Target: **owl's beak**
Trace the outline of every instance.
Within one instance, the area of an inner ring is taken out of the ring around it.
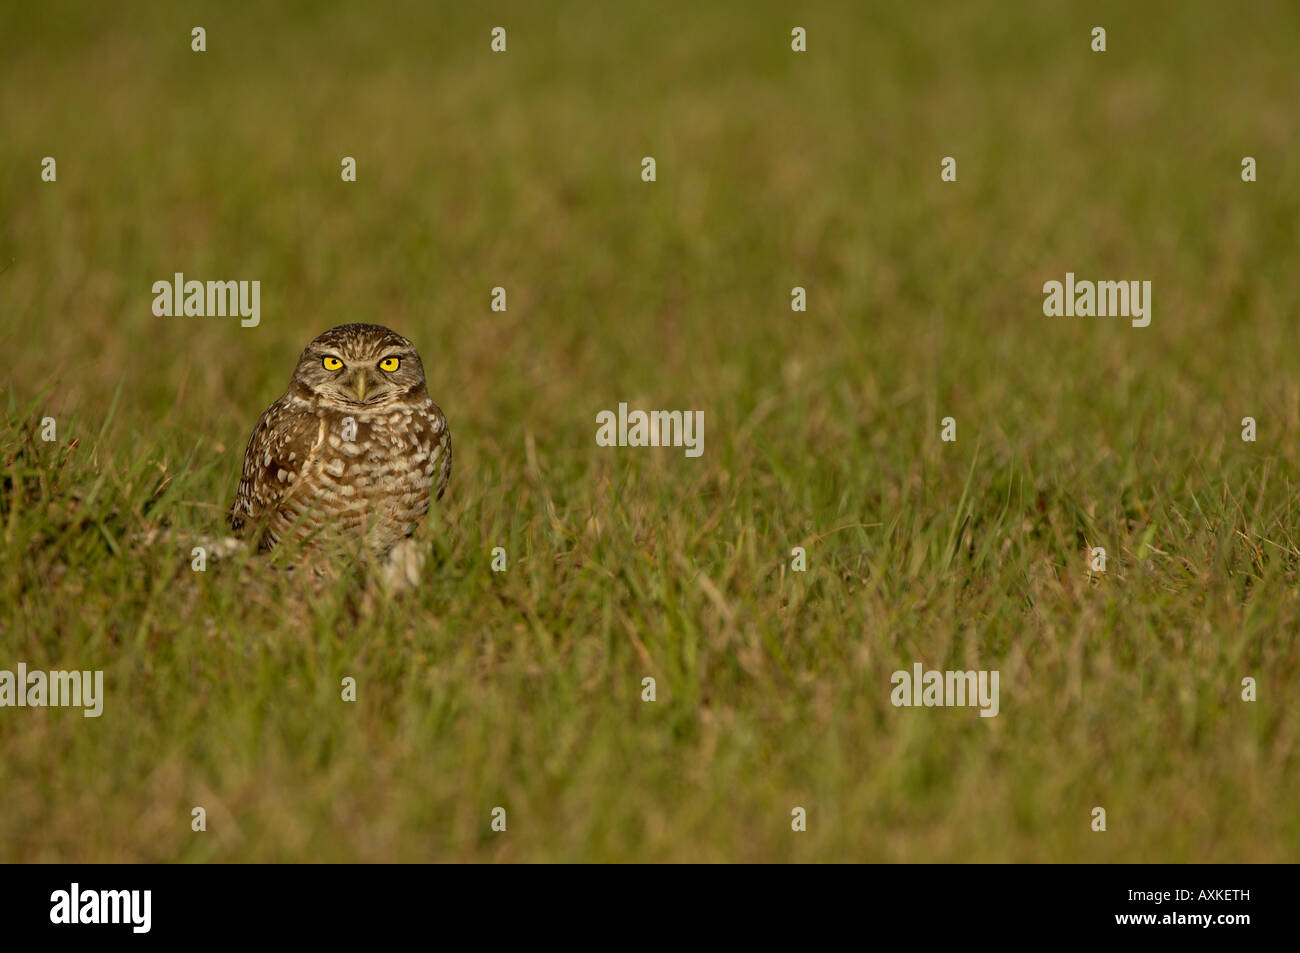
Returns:
[[[353,389],[359,403],[364,402],[367,384],[367,375],[365,370],[358,371],[354,379]]]

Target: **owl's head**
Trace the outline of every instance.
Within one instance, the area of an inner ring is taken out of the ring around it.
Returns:
[[[291,391],[344,410],[353,410],[359,407],[380,408],[389,402],[421,399],[427,396],[425,377],[421,360],[412,342],[386,327],[370,324],[352,323],[333,328],[316,337],[303,351],[290,386]]]

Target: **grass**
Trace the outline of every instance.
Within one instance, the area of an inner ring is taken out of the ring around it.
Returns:
[[[0,667],[103,669],[108,698],[98,720],[69,709],[0,709],[0,861],[1289,861],[1300,852],[1297,574],[1300,570],[1299,346],[1296,6],[1279,3],[925,4],[501,4],[488,11],[300,3],[272,12],[218,4],[6,5],[0,21],[0,320],[7,352],[0,458]],[[392,594],[350,579],[319,592],[247,555],[191,572],[188,541],[221,531],[248,433],[314,334],[357,319],[387,324],[416,341],[456,442],[453,482],[420,536],[431,559],[420,591]],[[892,707],[889,675],[914,664],[1001,671],[1001,713]],[[594,415],[623,401],[644,409],[703,409],[705,454],[596,447]],[[262,281],[262,322],[153,316],[151,284],[174,274]],[[1151,327],[1116,319],[1043,317],[1041,284],[1064,276],[1153,281]],[[789,51],[791,26],[808,28],[808,53]],[[495,25],[508,27],[508,53],[488,51]],[[1239,180],[1243,155],[1258,158],[1259,182]],[[357,157],[358,182],[340,182],[342,156]],[[207,53],[189,51],[192,26],[207,28]],[[1107,549],[1106,573],[1088,571],[1091,547]],[[790,571],[791,547],[807,548],[808,572]],[[657,157],[658,181],[639,180],[643,155]],[[1108,28],[1108,52],[1088,49],[1096,24]],[[958,158],[958,182],[939,181],[945,155]],[[790,312],[794,285],[808,289],[808,312]],[[57,158],[57,183],[39,180],[44,155]],[[957,442],[939,441],[942,417],[957,419]],[[1240,440],[1242,417],[1257,418],[1258,442]],[[506,833],[489,829],[492,807],[508,809]],[[808,809],[808,831],[791,832],[793,807]],[[496,285],[508,289],[506,313],[488,308]],[[207,832],[191,831],[192,807],[207,809]],[[1107,809],[1108,831],[1090,830],[1093,807]],[[342,678],[356,678],[357,702],[340,700]],[[39,439],[43,417],[56,419],[57,442]]]

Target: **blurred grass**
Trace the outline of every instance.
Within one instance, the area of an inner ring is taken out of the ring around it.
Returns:
[[[1277,861],[1297,858],[1297,446],[1297,128],[1299,11],[1294,4],[811,4],[666,2],[641,9],[603,4],[361,5],[302,3],[249,11],[222,4],[9,4],[0,9],[0,298],[9,401],[0,438],[0,667],[103,668],[108,692],[102,719],[60,709],[0,712],[0,860],[492,860]],[[386,323],[416,341],[457,443],[452,485],[426,527],[432,567],[420,593],[386,598],[347,584],[314,596],[249,557],[191,573],[187,548],[138,542],[160,526],[185,539],[220,531],[248,433],[312,335],[347,320]],[[1001,670],[1001,714],[892,708],[888,675],[912,664]],[[1153,323],[1042,317],[1041,284],[1069,270],[1080,277],[1153,280]],[[705,411],[705,455],[596,447],[595,413],[618,405]],[[262,281],[262,323],[153,317],[151,284],[173,274]],[[1089,576],[1086,551],[1106,547],[1108,573]],[[789,52],[791,26],[807,27],[809,53]],[[939,443],[939,418],[957,418],[959,442]],[[793,545],[808,547],[809,572],[788,571]],[[339,181],[341,156],[357,157],[359,182]],[[1259,182],[1240,182],[1241,156],[1258,158]],[[944,155],[958,157],[958,183],[938,181]],[[58,444],[37,439],[44,415],[59,421]],[[1108,28],[1108,53],[1089,51],[1092,26]],[[808,288],[808,313],[789,311],[792,286]],[[658,182],[639,181],[641,156],[657,157]],[[508,53],[488,51],[495,25],[508,28]],[[1257,444],[1238,439],[1245,415],[1260,421]],[[509,572],[491,573],[489,550],[507,548]],[[508,288],[509,311],[488,310],[494,285]],[[58,159],[57,184],[38,179],[44,155]],[[208,832],[190,832],[192,806],[208,809]],[[1259,680],[1259,702],[1239,701],[1245,675]],[[495,805],[508,808],[508,833],[488,829]],[[338,699],[345,674],[358,680],[356,705]],[[790,832],[793,806],[808,808],[808,832]],[[207,28],[208,53],[189,51],[194,25]],[[1108,809],[1108,833],[1088,829],[1095,805]],[[644,676],[658,679],[658,702],[639,701]]]

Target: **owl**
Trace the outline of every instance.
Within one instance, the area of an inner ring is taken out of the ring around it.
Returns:
[[[252,532],[260,550],[270,550],[282,542],[314,548],[326,540],[348,544],[362,543],[375,556],[383,556],[418,527],[428,512],[431,495],[441,499],[451,472],[451,440],[444,414],[428,395],[422,362],[412,342],[384,326],[354,323],[329,329],[310,342],[302,353],[285,394],[263,413],[248,442],[230,521],[237,536]]]

